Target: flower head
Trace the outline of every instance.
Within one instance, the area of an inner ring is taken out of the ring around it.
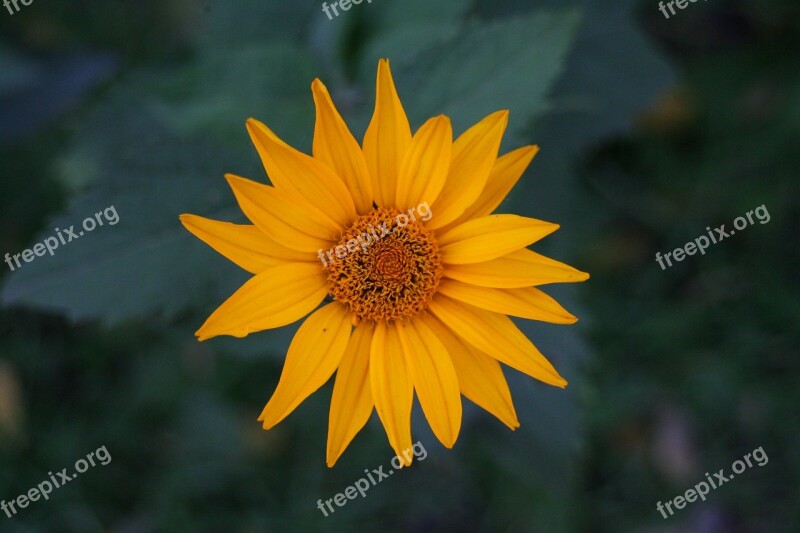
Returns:
[[[509,214],[492,214],[521,176],[539,149],[532,145],[497,157],[509,113],[502,110],[486,117],[453,140],[450,120],[444,116],[433,117],[413,133],[395,88],[388,61],[382,60],[378,67],[375,111],[360,146],[336,109],[325,86],[318,79],[311,84],[317,116],[311,157],[287,145],[263,124],[251,118],[246,125],[272,184],[262,184],[232,175],[226,176],[240,207],[252,224],[240,225],[189,215],[180,216],[185,228],[254,276],[213,312],[196,334],[201,341],[220,335],[242,336],[305,319],[292,340],[277,388],[259,418],[266,430],[276,425],[336,373],[329,418],[327,464],[332,467],[375,408],[397,455],[410,464],[411,432],[411,410],[414,392],[436,437],[449,449],[459,435],[462,415],[461,393],[513,429],[519,425],[500,362],[553,386],[566,387],[566,381],[506,315],[567,325],[578,320],[536,286],[549,283],[584,281],[589,275],[526,248],[557,229],[556,224]]]

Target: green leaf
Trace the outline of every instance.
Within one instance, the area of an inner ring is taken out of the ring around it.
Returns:
[[[397,65],[412,63],[420,53],[437,46],[443,45],[457,36],[464,25],[464,17],[473,4],[473,0],[451,0],[447,2],[431,2],[427,0],[410,0],[401,2],[377,2],[367,6],[358,13],[363,14],[363,32],[367,35],[360,51],[359,70],[359,79],[368,84],[374,83],[375,69],[378,59],[386,57],[391,59]]]
[[[584,20],[577,34],[574,47],[567,59],[564,71],[552,90],[551,108],[520,136],[519,142],[534,142],[542,147],[530,169],[509,197],[510,208],[538,218],[564,222],[561,232],[563,238],[543,243],[547,249],[566,257],[575,250],[574,239],[589,237],[597,225],[592,210],[592,200],[585,197],[574,175],[587,147],[604,139],[630,131],[637,114],[653,104],[657,96],[674,81],[674,73],[633,22],[631,14],[635,2],[610,3],[604,0],[580,0],[572,4],[586,6]]]
[[[413,64],[401,65],[397,73],[400,95],[408,95],[406,108],[414,124],[420,124],[428,117],[442,113],[452,118],[455,131],[460,131],[498,109],[509,109],[511,129],[519,129],[549,107],[547,103],[548,91],[560,72],[579,19],[577,11],[557,12],[537,12],[529,16],[491,23],[486,27],[470,29],[446,47],[437,46],[420,55]]]
[[[2,301],[64,312],[73,319],[99,318],[111,324],[129,318],[157,317],[170,318],[192,306],[210,310],[236,289],[247,277],[187,232],[178,221],[179,214],[188,212],[222,220],[245,221],[223,177],[227,171],[266,182],[262,167],[246,133],[245,122],[251,115],[271,124],[286,141],[299,146],[307,144],[313,130],[313,106],[308,87],[313,77],[309,55],[290,43],[245,46],[232,56],[211,49],[181,70],[143,70],[128,77],[120,89],[114,90],[84,125],[72,149],[59,160],[62,179],[72,191],[87,187],[87,192],[35,239],[37,243],[56,233],[54,228],[79,227],[84,219],[113,204],[121,217],[118,225],[103,227],[21,268],[10,275],[2,291]]]
[[[168,76],[166,72],[146,72],[139,75],[134,82],[140,91],[153,97],[150,104],[163,122],[184,135],[199,134],[239,147],[249,142],[244,123],[250,116],[273,125],[276,133],[292,144],[308,143],[313,126],[313,108],[310,86],[315,74],[314,62],[307,52],[288,42],[245,45],[232,53],[228,50],[211,49],[185,68]]]
[[[585,17],[586,22],[578,33],[574,48],[569,57],[563,75],[553,89],[552,111],[537,124],[533,133],[558,137],[558,148],[563,152],[575,151],[589,142],[626,131],[636,113],[653,104],[656,96],[673,81],[674,77],[669,67],[643,35],[629,20],[630,2],[624,2],[609,6],[598,0],[583,2],[589,4]]]
[[[101,177],[88,192],[72,203],[66,213],[56,218],[34,241],[39,242],[72,225],[77,235],[84,220],[113,205],[120,219],[115,225],[105,224],[56,249],[53,256],[36,257],[32,263],[24,263],[8,277],[1,295],[5,304],[22,304],[65,313],[73,319],[100,318],[110,324],[128,318],[144,318],[150,316],[172,316],[189,305],[202,304],[226,291],[220,285],[226,277],[213,274],[213,270],[225,267],[224,262],[211,255],[179,224],[178,215],[188,210],[211,212],[231,203],[222,176],[226,165],[240,158],[214,144],[175,135],[142,109],[141,102],[129,94],[122,93],[90,123],[90,127],[104,135],[104,140],[93,145],[93,165]],[[132,118],[130,109],[138,109],[138,116]]]
[[[315,3],[305,5],[295,2],[263,2],[248,0],[192,0],[193,11],[201,15],[204,29],[200,45],[206,49],[226,49],[233,54],[241,47],[255,43],[302,42],[307,36],[312,15],[323,16],[319,5]]]

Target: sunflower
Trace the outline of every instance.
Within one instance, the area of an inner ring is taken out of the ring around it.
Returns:
[[[578,320],[536,286],[549,283],[584,281],[589,275],[526,248],[559,228],[556,224],[510,214],[493,214],[539,150],[532,145],[497,156],[507,122],[507,110],[489,115],[453,140],[450,120],[445,116],[432,117],[413,134],[395,87],[388,60],[379,61],[374,113],[360,146],[335,107],[325,86],[317,78],[311,87],[317,112],[311,157],[291,147],[259,121],[250,118],[246,125],[272,186],[231,175],[226,176],[239,205],[251,224],[241,225],[185,214],[180,217],[186,229],[253,276],[210,315],[196,334],[201,341],[223,334],[241,338],[251,333],[284,326],[307,316],[292,339],[277,387],[258,419],[266,430],[275,426],[336,373],[330,408],[326,463],[331,468],[376,409],[396,455],[410,465],[411,415],[414,391],[435,436],[450,449],[459,435],[462,417],[461,393],[514,430],[519,424],[500,362],[552,386],[565,387],[567,382],[506,315],[567,325]]]

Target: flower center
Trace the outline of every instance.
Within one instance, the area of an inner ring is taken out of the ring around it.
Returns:
[[[431,231],[425,228],[420,221],[411,220],[407,214],[397,209],[378,208],[369,214],[358,217],[349,229],[345,231],[334,250],[333,259],[327,266],[328,270],[329,291],[335,300],[348,304],[357,319],[368,319],[378,321],[389,321],[413,316],[426,308],[438,286],[443,270],[438,246]]]

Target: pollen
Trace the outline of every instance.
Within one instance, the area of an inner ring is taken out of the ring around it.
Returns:
[[[357,320],[365,319],[385,322],[412,317],[426,309],[438,286],[443,270],[439,249],[433,234],[420,221],[410,219],[409,215],[397,209],[377,208],[371,213],[358,217],[344,233],[335,249],[338,253],[328,268],[329,291],[335,300],[347,304]]]

